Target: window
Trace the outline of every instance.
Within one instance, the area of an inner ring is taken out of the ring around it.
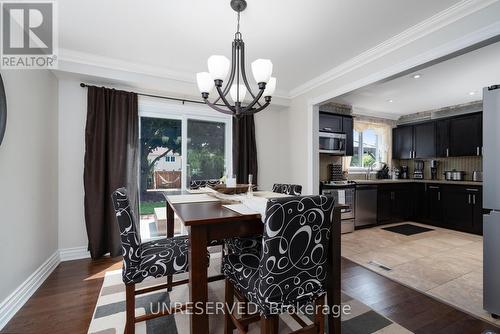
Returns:
[[[353,137],[354,151],[350,166],[352,168],[368,168],[377,162],[381,162],[381,139],[374,129],[368,129],[359,132],[355,130],[353,132]]]
[[[224,175],[232,173],[232,118],[228,115],[219,114],[205,106],[173,104],[159,100],[141,99],[139,103],[140,125],[140,156],[139,185],[140,193],[139,204],[141,239],[149,239],[166,235],[166,216],[165,199],[160,192],[169,191],[177,192],[189,188],[190,180],[219,179]],[[182,233],[180,221],[175,219],[174,233]]]

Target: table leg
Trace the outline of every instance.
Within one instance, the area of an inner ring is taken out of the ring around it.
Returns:
[[[192,226],[188,229],[189,233],[190,248],[189,246],[189,264],[190,268],[189,273],[189,282],[190,300],[193,304],[193,313],[191,314],[190,329],[190,333],[197,334],[209,333],[209,324],[205,306],[208,299],[207,254],[207,226]],[[198,311],[203,308],[203,312]]]
[[[173,210],[167,200],[166,205],[166,229],[167,237],[169,238],[174,236],[174,223],[175,215]],[[167,283],[171,284],[173,281],[173,277],[174,276],[171,275],[167,276]],[[171,287],[167,289],[168,293],[172,291],[172,288]]]
[[[336,304],[339,308],[341,304],[341,224],[341,213],[339,208],[335,208],[333,213],[332,230],[330,241],[330,246],[329,275],[327,296],[328,304],[331,311]],[[337,317],[334,316],[333,312],[328,312],[328,332],[331,334],[341,334],[341,317],[340,319],[341,311]]]

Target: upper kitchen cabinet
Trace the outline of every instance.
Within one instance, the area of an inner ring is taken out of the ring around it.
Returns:
[[[482,113],[470,114],[421,123],[401,126],[393,129],[393,159],[400,159],[470,156],[482,155]]]
[[[346,156],[352,156],[354,152],[353,141],[353,118],[351,117],[344,117],[342,118],[343,126],[343,131],[346,135]]]
[[[320,111],[319,116],[319,131],[332,132],[340,133],[343,132],[343,116]]]
[[[413,130],[414,137],[413,158],[431,158],[436,157],[436,125],[434,121],[425,123],[414,125],[414,132]]]
[[[413,156],[413,126],[402,126],[393,129],[393,159],[411,159]]]
[[[446,157],[450,156],[450,119],[444,119],[436,121],[436,157]]]
[[[467,156],[482,155],[482,113],[476,113],[468,115],[456,117],[449,120],[449,156]]]

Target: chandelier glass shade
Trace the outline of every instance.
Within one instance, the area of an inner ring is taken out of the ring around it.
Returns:
[[[258,59],[252,62],[251,67],[252,73],[258,88],[256,95],[252,90],[246,74],[245,63],[245,47],[239,27],[240,12],[246,8],[246,0],[231,0],[231,7],[238,13],[238,26],[232,46],[232,53],[231,60],[222,55],[213,55],[209,57],[207,62],[208,68],[208,72],[201,72],[196,75],[199,90],[206,104],[217,111],[235,116],[240,116],[254,114],[266,108],[270,103],[276,88],[276,78],[272,77],[273,65],[270,59]],[[218,95],[213,103],[208,100],[210,93],[215,89]],[[244,105],[246,96],[251,101]],[[228,100],[228,96],[229,96],[233,104]]]

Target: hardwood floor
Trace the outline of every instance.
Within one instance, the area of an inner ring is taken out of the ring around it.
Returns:
[[[108,258],[97,261],[79,260],[61,263],[38,290],[0,333],[18,333],[29,334],[33,333],[67,334],[86,333],[100,289],[105,271],[121,268],[121,260]],[[450,334],[466,334],[481,333],[487,329],[496,330],[500,334],[500,329],[439,302],[416,291],[405,287],[343,258],[342,263],[342,288],[346,293],[371,307],[378,312],[386,316],[415,333]]]

